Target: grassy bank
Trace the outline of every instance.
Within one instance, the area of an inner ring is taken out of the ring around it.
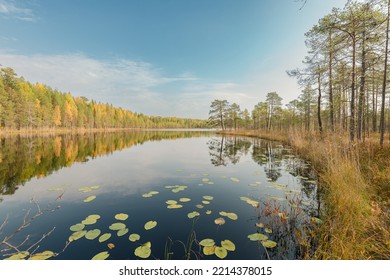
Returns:
[[[250,136],[279,141],[289,144],[300,156],[310,161],[318,172],[320,185],[324,194],[324,201],[326,205],[323,210],[323,223],[319,229],[317,236],[319,242],[313,258],[318,259],[390,259],[390,146],[387,142],[384,148],[380,148],[377,139],[367,139],[364,143],[352,145],[348,143],[348,138],[338,134],[332,134],[320,136],[316,134],[309,134],[296,131],[280,132],[246,131],[226,131],[220,133]]]

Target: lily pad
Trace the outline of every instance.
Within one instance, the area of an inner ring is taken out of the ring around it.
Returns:
[[[230,212],[229,213],[228,212],[226,216],[230,219],[233,220],[237,220],[238,219],[238,215],[234,213]]]
[[[145,230],[149,230],[154,228],[155,226],[156,228],[157,222],[158,221],[148,221],[144,226]]]
[[[131,242],[135,242],[139,240],[140,240],[140,235],[138,234],[132,233],[134,234],[130,234],[129,239]]]
[[[222,216],[227,216],[227,212],[223,211],[221,211],[218,213]]]
[[[75,241],[81,238],[86,235],[87,231],[85,230],[81,231],[78,231],[73,233],[68,239],[70,242]]]
[[[187,217],[191,219],[195,217],[200,215],[200,213],[196,211],[194,211],[189,213],[188,212]]]
[[[101,235],[98,240],[101,244],[102,243],[106,241],[111,237],[111,233],[106,233],[102,235]]]
[[[91,196],[87,197],[87,198],[82,201],[86,203],[87,203],[92,201],[97,198],[95,197],[97,196]]]
[[[128,215],[123,213],[120,213],[115,215],[115,219],[119,220],[124,221],[128,219]]]
[[[199,242],[199,245],[206,247],[213,246],[215,245],[215,241],[212,239],[206,238],[208,239],[204,239]]]
[[[241,181],[237,178],[233,177],[229,178],[231,179],[231,181],[235,182],[239,182]]]
[[[23,251],[12,255],[9,257],[3,260],[24,260],[28,255],[29,257],[29,252],[27,251]]]
[[[176,209],[181,208],[184,206],[180,204],[170,204],[172,205],[168,205],[167,208],[170,209]]]
[[[265,235],[260,233],[256,233],[248,235],[248,238],[252,241],[263,241],[268,239],[268,236]]]
[[[203,251],[204,255],[213,255],[215,252],[215,246],[205,246],[204,248],[203,246]]]
[[[32,255],[29,259],[30,260],[45,260],[50,258],[54,256],[55,254],[54,252],[50,251],[46,251]]]
[[[204,200],[201,202],[206,205],[210,204],[210,201]]]
[[[93,240],[99,236],[101,232],[99,229],[96,229],[88,231],[85,235],[85,238],[89,240]]]
[[[61,188],[49,188],[46,190],[51,191],[62,191],[65,189]]]
[[[211,210],[207,210],[206,213],[208,215],[209,215],[213,212]]]
[[[209,182],[211,180],[208,178],[204,178],[203,177],[202,182]]]
[[[104,260],[108,258],[110,254],[109,255],[108,251],[103,251],[105,252],[101,252],[95,255],[92,259],[93,260]]]
[[[227,250],[230,251],[235,251],[236,248],[234,243],[232,241],[228,240],[223,240],[225,241],[221,241],[221,246]]]
[[[192,200],[189,198],[180,198],[179,201],[182,202],[188,202]]]
[[[205,200],[209,200],[210,201],[214,199],[214,197],[210,196],[204,196],[203,197]]]
[[[117,236],[120,237],[128,233],[129,229],[127,228],[123,228],[125,229],[119,229],[121,230],[117,231]]]
[[[80,231],[84,229],[85,225],[81,223],[77,223],[79,224],[72,225],[70,228],[70,230],[75,232]]]
[[[220,217],[221,218],[218,218],[214,220],[215,224],[220,225],[221,225],[225,224],[225,220],[224,219]]]
[[[114,223],[108,227],[110,228],[108,229],[115,230],[120,230],[126,228],[126,225],[122,223]]]
[[[266,231],[264,232],[271,234],[273,232],[272,229],[268,228],[263,229]]]
[[[101,218],[101,216],[97,214],[91,214],[93,215],[89,215],[86,219],[92,219],[97,220]]]
[[[146,243],[136,248],[134,252],[135,256],[139,257],[140,258],[146,259],[147,258],[151,255],[151,243],[149,242]]]
[[[256,223],[256,226],[260,228],[264,228],[264,224],[262,223]]]
[[[205,208],[204,207],[204,206],[200,204],[196,204],[198,205],[194,205],[199,209]]]
[[[100,188],[100,186],[96,186],[98,185],[89,187],[91,190],[96,190]]]
[[[96,223],[98,221],[95,219],[87,218],[81,222],[82,224],[87,225],[91,225]]]
[[[107,246],[110,250],[116,247],[115,246],[113,243],[112,243],[108,243]]]
[[[264,240],[266,241],[262,241],[262,245],[267,248],[273,248],[277,246],[277,243],[275,241],[269,240]]]
[[[167,199],[166,204],[170,205],[177,204],[177,201],[173,200],[168,200]]]
[[[154,195],[156,195],[160,193],[157,191],[150,191],[149,194]]]
[[[227,251],[225,248],[221,247],[217,247],[219,246],[215,247],[215,254],[218,258],[223,259],[227,256]]]

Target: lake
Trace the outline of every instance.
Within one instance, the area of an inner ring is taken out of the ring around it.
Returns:
[[[94,133],[2,138],[0,149],[0,243],[0,259],[70,259],[74,260],[105,259],[127,260],[132,259],[300,259],[311,250],[307,244],[316,242],[307,238],[320,221],[317,217],[320,206],[315,173],[309,164],[292,153],[291,149],[276,142],[253,138],[222,136],[208,131],[141,131],[136,132]]]

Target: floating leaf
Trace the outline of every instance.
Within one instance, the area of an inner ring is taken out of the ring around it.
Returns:
[[[187,214],[187,217],[191,219],[195,217],[200,215],[200,213],[196,211],[194,211],[192,212]]]
[[[97,196],[95,196],[91,196],[87,197],[87,198],[82,201],[86,203],[93,201],[96,197]]]
[[[85,235],[85,238],[89,240],[93,240],[99,236],[101,232],[99,229],[96,229],[88,231]]]
[[[150,191],[149,194],[154,195],[156,195],[160,193],[157,191]]]
[[[204,248],[203,246],[203,251],[204,255],[213,255],[215,251],[215,246],[205,246]]]
[[[114,223],[108,227],[110,228],[108,229],[115,230],[120,230],[126,228],[126,225],[122,223]]]
[[[108,243],[107,246],[110,250],[116,247],[115,246],[113,243],[112,243]]]
[[[70,242],[75,241],[83,237],[88,232],[85,230],[81,231],[78,231],[73,233],[68,239]]]
[[[211,210],[207,210],[206,213],[208,215],[209,215],[213,212]]]
[[[149,230],[154,228],[157,224],[157,222],[155,221],[148,221],[144,226],[145,230]]]
[[[27,251],[21,251],[23,252],[19,252],[10,256],[10,257],[3,259],[6,260],[22,260],[26,258],[29,254],[29,252]]]
[[[228,212],[226,216],[232,220],[237,220],[238,219],[238,215],[234,213],[230,212],[229,214]]]
[[[153,196],[153,195],[150,194],[150,193],[146,193],[142,195],[142,197],[147,198],[149,198]]]
[[[129,229],[127,228],[123,228],[125,229],[121,229],[117,232],[117,236],[120,237],[128,233]]]
[[[216,218],[214,222],[216,223],[214,224],[221,225],[225,224],[225,220],[222,218],[217,218],[217,220]]]
[[[221,247],[217,247],[219,246],[215,247],[215,254],[218,258],[223,259],[227,256],[227,251],[225,248]]]
[[[106,241],[111,237],[111,233],[106,233],[102,235],[101,235],[98,240],[101,244],[102,243]]]
[[[252,241],[263,241],[268,239],[268,236],[265,235],[260,233],[256,233],[248,235],[248,238]]]
[[[243,201],[247,201],[251,199],[247,197],[246,197],[241,197],[239,198]]]
[[[221,246],[227,250],[230,251],[235,251],[236,248],[234,243],[232,241],[228,240],[223,240],[225,241],[221,241]]]
[[[70,228],[70,230],[75,232],[80,231],[84,229],[85,225],[81,223],[77,223],[79,224],[72,225]]]
[[[123,213],[120,213],[115,215],[115,219],[119,220],[124,221],[128,219],[128,215]]]
[[[203,177],[202,182],[208,182],[211,181],[207,178],[204,178]]]
[[[267,248],[273,248],[277,246],[277,243],[275,241],[269,240],[264,240],[266,241],[262,241],[262,245]]]
[[[167,208],[170,209],[176,209],[181,208],[184,206],[180,204],[170,204],[172,205],[168,205]]]
[[[273,232],[272,229],[268,228],[265,228],[265,232],[271,234]]]
[[[96,223],[98,221],[95,219],[87,218],[81,222],[82,224],[87,225],[91,225]]]
[[[208,239],[204,239],[199,242],[199,245],[206,247],[213,246],[215,245],[215,241],[212,239],[206,238]]]
[[[218,213],[222,216],[227,216],[227,212],[223,211],[221,211]]]
[[[133,233],[133,235],[132,233],[129,237],[129,239],[131,242],[135,242],[139,240],[140,239],[140,235],[138,234]]]
[[[172,189],[176,187],[174,186],[165,186],[164,188],[168,189]]]
[[[205,200],[209,200],[210,201],[214,199],[214,197],[210,196],[204,196],[203,197]]]
[[[101,216],[97,214],[91,214],[93,215],[89,215],[86,219],[92,219],[97,220],[101,218]]]
[[[173,200],[168,200],[167,199],[166,204],[170,205],[177,204],[177,201]]]
[[[89,187],[91,190],[96,190],[100,188],[100,186],[93,186]]]
[[[182,202],[188,202],[192,200],[189,198],[180,198],[179,201]]]
[[[263,228],[264,226],[264,224],[262,223],[256,223],[256,226],[260,228]]]
[[[231,181],[235,182],[239,182],[241,181],[237,178],[233,177],[229,178],[231,179]]]
[[[204,206],[200,204],[199,204],[195,205],[195,206],[200,209],[204,208]]]
[[[61,188],[49,188],[46,190],[51,191],[62,191],[65,189]]]
[[[87,193],[85,192],[91,192],[93,189],[90,187],[85,187],[77,189],[81,192]]]
[[[135,256],[145,259],[149,257],[151,254],[151,246],[150,242],[148,242],[136,248],[134,252]]]
[[[54,252],[50,251],[46,251],[32,255],[29,259],[30,260],[45,260],[50,258],[54,256],[55,255]]]
[[[206,205],[210,204],[210,201],[205,200],[203,201],[201,202]]]
[[[108,258],[110,254],[109,255],[108,251],[103,251],[105,252],[101,252],[95,255],[92,259],[93,260],[104,260]]]

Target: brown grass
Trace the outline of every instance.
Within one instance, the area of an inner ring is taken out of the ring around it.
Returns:
[[[337,134],[319,135],[315,133],[305,133],[297,131],[281,132],[231,131],[225,133],[259,137],[267,139],[281,141],[289,144],[304,158],[310,161],[318,172],[320,187],[324,194],[325,209],[323,209],[323,217],[324,222],[317,234],[319,243],[312,258],[319,259],[390,259],[390,233],[389,229],[390,221],[390,147],[388,143],[381,149],[377,141],[367,139],[364,143],[351,145],[345,135]]]

